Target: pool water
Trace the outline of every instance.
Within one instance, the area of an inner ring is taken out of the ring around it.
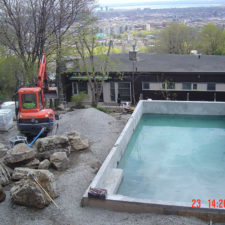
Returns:
[[[200,199],[202,203],[208,204],[208,199],[225,199],[225,117],[219,116],[197,116],[163,115],[144,114],[141,119],[130,141],[118,166],[124,170],[124,177],[118,190],[118,194],[138,198],[157,200],[192,203],[192,199]]]

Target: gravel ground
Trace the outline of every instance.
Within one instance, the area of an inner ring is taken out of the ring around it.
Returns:
[[[56,203],[60,206],[60,209],[56,209],[53,204],[42,210],[13,205],[9,198],[9,193],[7,190],[7,199],[2,203],[0,203],[0,225],[106,225],[123,224],[129,225],[133,224],[148,225],[204,225],[209,224],[197,219],[178,216],[147,214],[134,214],[114,212],[100,209],[88,208],[80,208],[80,201],[83,194],[95,175],[95,171],[90,165],[98,161],[102,163],[115,142],[128,119],[127,115],[120,116],[116,113],[116,117],[103,113],[92,108],[87,109],[78,110],[62,115],[59,124],[58,134],[64,134],[71,130],[77,130],[81,132],[83,137],[88,138],[91,143],[90,149],[80,153],[73,153],[70,157],[70,169],[62,173],[54,172],[57,178],[58,189],[60,190],[60,196],[56,199]]]

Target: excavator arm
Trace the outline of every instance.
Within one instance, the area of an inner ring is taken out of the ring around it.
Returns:
[[[37,86],[41,88],[42,89],[46,88],[47,82],[46,66],[46,58],[45,54],[43,54],[41,59],[40,61],[38,74],[37,79]]]
[[[55,87],[49,87],[48,82],[46,70],[46,63],[47,65],[46,59],[46,55],[43,53],[42,57],[40,61],[38,74],[37,79],[37,86],[41,88],[42,92],[43,106],[44,104],[44,98],[50,98],[54,99],[58,98],[57,88]]]

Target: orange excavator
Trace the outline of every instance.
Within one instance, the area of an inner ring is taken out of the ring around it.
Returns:
[[[27,136],[34,136],[38,134],[43,129],[45,134],[53,130],[55,123],[56,116],[52,109],[46,109],[45,104],[45,98],[50,98],[54,99],[57,98],[57,88],[48,86],[46,70],[46,57],[43,53],[39,66],[39,71],[37,77],[37,87],[26,87],[18,89],[18,106],[16,110],[17,112],[17,126],[19,131]]]

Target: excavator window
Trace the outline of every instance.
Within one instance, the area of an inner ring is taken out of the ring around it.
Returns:
[[[36,102],[36,94],[23,94],[22,97],[22,107],[25,109],[35,109],[37,105]]]

